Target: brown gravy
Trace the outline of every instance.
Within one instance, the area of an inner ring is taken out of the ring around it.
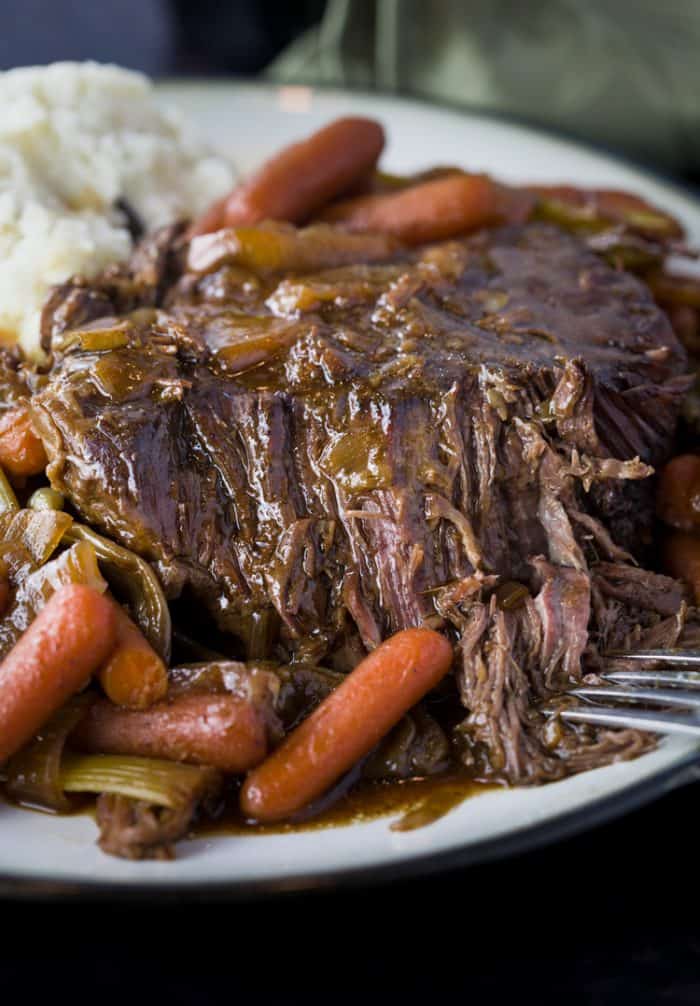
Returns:
[[[391,783],[362,781],[352,786],[340,795],[336,791],[330,794],[325,801],[297,820],[268,825],[249,823],[242,818],[234,800],[218,819],[201,821],[191,835],[196,838],[224,835],[241,835],[287,833],[337,827],[387,816],[402,815],[390,826],[394,831],[412,830],[431,823],[444,815],[467,799],[494,788],[490,785],[478,783],[464,775],[452,773],[430,778]]]
[[[236,797],[229,798],[221,814],[215,818],[201,818],[187,837],[194,839],[230,836],[290,833],[338,827],[390,816],[397,816],[390,829],[397,831],[409,831],[431,824],[468,799],[495,788],[493,784],[479,783],[456,771],[443,775],[401,782],[355,781],[347,780],[297,819],[266,825],[248,822],[241,816]],[[77,798],[67,816],[89,815],[94,818],[95,808],[93,799]],[[0,788],[0,804],[5,803],[39,813],[54,814],[44,808],[15,803]]]

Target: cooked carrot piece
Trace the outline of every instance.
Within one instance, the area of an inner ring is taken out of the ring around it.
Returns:
[[[686,582],[692,590],[695,604],[700,605],[700,536],[686,531],[673,531],[664,540],[662,553],[664,569],[671,575]]]
[[[645,280],[658,302],[665,305],[685,306],[696,310],[700,309],[700,276],[673,274],[662,271],[650,274]]]
[[[121,709],[105,699],[94,703],[70,740],[79,749],[91,752],[143,756],[213,766],[229,773],[245,772],[263,760],[267,753],[268,737],[266,710],[251,700],[231,694],[192,694],[159,703],[146,710],[137,711]]]
[[[252,225],[267,219],[297,223],[303,222],[332,199],[342,194],[373,170],[384,144],[383,128],[372,120],[360,118],[341,118],[315,133],[307,139],[288,147],[267,162],[249,179],[235,189],[228,198],[216,204],[192,226],[190,236],[211,231],[224,226]]]
[[[12,477],[22,478],[41,473],[47,465],[47,457],[42,442],[33,430],[29,410],[26,405],[18,405],[7,410],[0,418],[0,465]]]
[[[690,354],[696,356],[700,355],[700,308],[694,308],[686,304],[674,304],[667,302],[660,302],[667,314],[673,330]]]
[[[409,244],[416,244],[449,238],[496,222],[526,217],[531,203],[528,196],[511,192],[484,175],[454,174],[405,188],[387,195],[372,195],[344,201],[331,206],[321,214],[321,219],[342,224],[347,229],[359,231],[378,231],[388,233]]]
[[[682,530],[689,530],[700,527],[700,456],[690,454],[675,456],[661,471],[657,493],[657,513],[660,519],[670,526]]]
[[[241,807],[248,817],[264,822],[280,820],[291,816],[320,796],[373,747],[400,719],[416,703],[446,675],[452,663],[452,648],[446,638],[433,630],[414,628],[399,632],[384,642],[358,665],[347,677],[284,741],[261,765],[249,774],[241,791]]]
[[[117,631],[116,646],[107,662],[98,672],[99,681],[105,693],[114,704],[142,710],[165,697],[168,683],[167,669],[163,661],[147,641],[139,629],[119,605],[114,602]]]
[[[76,583],[58,588],[0,665],[0,764],[21,748],[64,703],[69,697],[81,689],[114,647],[116,634],[114,606],[93,588]]]

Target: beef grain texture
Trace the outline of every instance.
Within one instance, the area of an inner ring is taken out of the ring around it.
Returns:
[[[256,275],[223,258],[204,274],[188,271],[171,247],[173,232],[162,232],[139,249],[130,265],[86,284],[78,279],[55,291],[43,316],[45,339],[53,342],[55,364],[33,402],[50,461],[49,476],[87,521],[153,562],[171,598],[187,589],[204,603],[222,628],[240,636],[251,658],[291,655],[345,669],[389,633],[420,623],[448,627],[458,642],[457,682],[468,714],[458,731],[466,761],[477,775],[517,782],[543,780],[637,753],[650,742],[639,733],[567,729],[544,721],[535,706],[594,669],[599,650],[651,638],[677,640],[686,610],[678,583],[638,569],[632,558],[649,538],[652,511],[650,469],[668,456],[686,380],[684,352],[644,284],[631,275],[611,268],[576,239],[552,227],[534,224],[428,247],[380,264],[352,266],[297,276]],[[127,345],[109,351],[87,352],[71,329],[114,325],[93,319],[119,314]]]

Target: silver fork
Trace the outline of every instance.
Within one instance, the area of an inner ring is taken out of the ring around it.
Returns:
[[[700,650],[659,649],[633,652],[617,652],[606,654],[605,661],[612,667],[600,675],[608,684],[601,686],[584,686],[573,689],[567,693],[582,700],[581,705],[573,708],[550,709],[545,712],[555,712],[564,720],[606,726],[640,729],[665,734],[680,734],[700,738]],[[623,660],[639,663],[639,669],[615,669],[615,664]],[[628,708],[635,705],[654,706],[655,710]],[[627,708],[606,704],[610,702],[624,704]]]

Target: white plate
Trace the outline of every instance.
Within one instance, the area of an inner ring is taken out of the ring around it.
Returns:
[[[181,843],[177,861],[132,863],[104,856],[95,845],[95,825],[89,817],[64,818],[39,815],[0,805],[0,891],[77,893],[100,889],[142,893],[178,890],[228,889],[229,893],[297,889],[361,878],[388,877],[409,869],[420,872],[522,850],[577,830],[631,808],[700,773],[699,750],[694,744],[674,739],[638,760],[593,771],[542,788],[487,792],[462,804],[436,823],[412,832],[391,832],[389,818],[327,830],[263,836],[224,837]],[[681,190],[617,160],[574,143],[502,121],[398,99],[343,92],[219,83],[161,86],[162,98],[179,103],[213,142],[233,155],[243,171],[267,154],[342,114],[366,114],[382,120],[389,137],[385,166],[391,170],[414,170],[442,163],[457,163],[496,174],[505,180],[570,181],[577,184],[627,188],[642,193],[684,219],[693,241],[700,244],[700,207]]]

